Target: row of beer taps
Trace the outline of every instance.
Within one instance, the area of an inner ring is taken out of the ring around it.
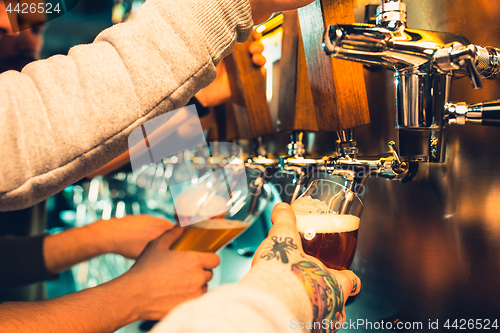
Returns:
[[[276,172],[283,172],[294,175],[293,183],[295,187],[290,202],[294,202],[308,185],[313,175],[322,172],[334,176],[339,176],[344,178],[344,188],[358,194],[368,177],[375,176],[391,180],[408,181],[416,174],[417,163],[402,161],[393,141],[389,142],[389,153],[374,157],[359,157],[356,142],[353,137],[353,130],[337,131],[337,150],[334,154],[320,158],[309,158],[305,156],[302,131],[291,135],[292,140],[288,145],[288,154],[275,159],[271,159],[261,155],[247,159],[246,168],[260,172],[250,187],[260,188],[265,182],[269,181]]]
[[[332,25],[327,28],[323,40],[323,48],[326,55],[337,58],[390,69],[395,72],[396,116],[395,126],[398,130],[399,152],[394,141],[389,142],[387,155],[368,158],[358,156],[358,149],[352,129],[337,131],[336,154],[316,159],[306,157],[302,133],[293,133],[288,148],[288,154],[277,159],[267,158],[263,146],[259,147],[260,152],[246,162],[246,168],[259,171],[259,175],[251,185],[256,191],[278,171],[294,174],[295,189],[290,201],[296,200],[310,181],[313,172],[322,172],[343,177],[345,188],[357,193],[368,178],[372,176],[404,182],[412,179],[418,170],[418,162],[444,162],[446,154],[446,136],[448,127],[467,123],[500,126],[500,100],[471,105],[449,102],[449,96],[452,78],[468,75],[475,90],[482,87],[481,79],[490,79],[500,76],[500,49],[472,44],[464,37],[454,33],[430,31],[407,28],[405,3],[401,0],[383,0],[377,11],[377,24]]]

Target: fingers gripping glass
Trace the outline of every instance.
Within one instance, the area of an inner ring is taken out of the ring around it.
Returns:
[[[340,270],[349,268],[353,260],[356,249],[359,225],[363,204],[356,194],[340,184],[327,180],[315,180],[306,190],[292,205],[297,218],[297,227],[300,234],[305,253],[315,257],[324,263],[327,267]]]

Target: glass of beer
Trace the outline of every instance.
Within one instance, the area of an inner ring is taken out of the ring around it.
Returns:
[[[176,205],[176,218],[181,225],[187,225],[184,232],[171,247],[172,250],[209,252],[215,252],[223,248],[250,226],[260,215],[265,208],[270,199],[271,193],[269,188],[265,185],[260,193],[252,193],[245,191],[245,195],[241,195],[238,191],[233,191],[229,198],[217,195],[217,191],[208,191],[204,186],[199,186],[188,189],[179,196]],[[249,209],[256,200],[257,202],[256,208],[249,213]],[[192,223],[188,222],[193,220],[200,222]],[[204,212],[200,219],[200,212]],[[209,216],[206,220],[203,216]],[[202,206],[200,209],[198,205]]]
[[[297,228],[301,237],[304,252],[318,259],[330,268],[340,270],[349,269],[355,255],[360,218],[363,207],[362,201],[354,192],[344,186],[329,180],[314,180],[304,193],[292,204],[297,220]]]

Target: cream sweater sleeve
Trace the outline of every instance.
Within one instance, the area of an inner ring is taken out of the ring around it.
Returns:
[[[140,124],[164,112],[182,107],[197,91],[210,83],[216,76],[215,65],[232,50],[235,43],[244,41],[250,36],[252,25],[250,4],[246,0],[148,0],[142,7],[134,20],[103,31],[92,44],[77,46],[71,49],[67,56],[56,56],[29,64],[20,72],[10,71],[0,75],[0,153],[3,161],[0,173],[0,211],[19,209],[30,206],[54,194],[100,167],[127,150],[127,135]]]
[[[196,300],[188,301],[177,307],[154,328],[151,333],[249,333],[283,333],[300,332],[305,333],[311,331],[307,329],[301,329],[305,323],[312,321],[313,315],[312,306],[304,287],[296,276],[285,266],[279,263],[263,262],[253,267],[244,279],[236,284],[223,286]]]

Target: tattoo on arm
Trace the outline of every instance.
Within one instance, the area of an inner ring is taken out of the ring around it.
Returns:
[[[355,292],[356,292],[356,291],[358,287],[358,283],[357,279],[354,279],[352,282],[352,287],[351,294]]]
[[[313,321],[321,321],[325,319],[329,322],[343,322],[343,313],[344,297],[343,292],[333,275],[329,272],[324,270],[317,264],[311,261],[307,260],[292,265],[292,271],[302,282],[309,296],[313,309]],[[326,332],[321,328],[314,328],[310,333]],[[327,326],[332,327],[332,325]]]
[[[288,255],[292,250],[295,250],[299,247],[293,243],[293,239],[291,237],[287,237],[283,241],[281,236],[278,240],[278,238],[275,236],[272,237],[273,244],[268,247],[260,257],[269,260],[276,258],[286,264],[289,262]]]

